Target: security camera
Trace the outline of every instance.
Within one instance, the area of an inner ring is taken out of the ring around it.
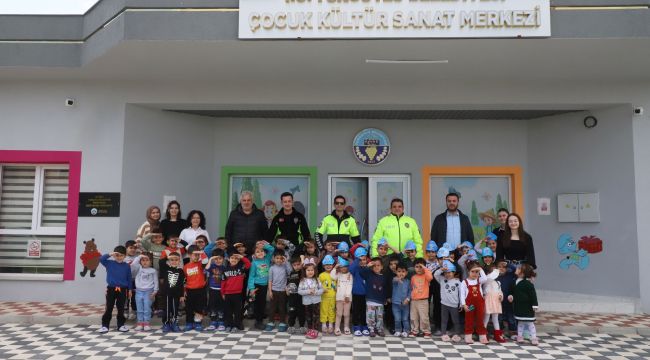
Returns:
[[[635,107],[633,111],[634,113],[634,115],[641,115],[645,112],[644,111],[643,107]]]
[[[65,101],[65,106],[71,107],[75,105],[75,99],[71,98],[67,98]]]

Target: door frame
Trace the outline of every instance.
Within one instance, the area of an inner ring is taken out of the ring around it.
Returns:
[[[365,174],[367,173],[356,173],[352,174],[348,173],[334,174],[330,173],[328,176],[328,199],[327,197],[328,205],[327,204],[328,214],[333,211],[332,203],[331,202],[336,194],[332,194],[332,179],[335,178],[380,178],[401,178],[406,180],[406,186],[404,204],[404,212],[410,216],[412,198],[411,189],[411,174],[385,173],[381,174],[375,173]],[[376,228],[376,224],[370,224],[370,215],[372,210],[370,208],[370,180],[368,186],[368,237],[372,237],[373,233]]]

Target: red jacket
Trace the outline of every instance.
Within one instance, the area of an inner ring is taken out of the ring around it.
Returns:
[[[186,280],[185,289],[200,289],[206,287],[206,278],[203,264],[200,262],[190,262],[183,267],[184,271]]]
[[[244,256],[239,263],[234,266],[228,265],[224,270],[222,275],[221,288],[221,294],[225,295],[232,294],[241,294],[243,290],[244,284],[244,280],[246,275],[246,271],[250,268],[251,264],[249,260]]]

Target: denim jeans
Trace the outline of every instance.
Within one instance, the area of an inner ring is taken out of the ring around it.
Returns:
[[[153,292],[153,288],[148,290],[136,290],[135,294],[135,298],[137,311],[137,322],[144,322],[148,323],[151,319],[152,310],[152,302],[151,295]]]
[[[394,318],[394,325],[395,331],[404,332],[410,332],[410,305],[396,304],[392,303],[392,310]]]

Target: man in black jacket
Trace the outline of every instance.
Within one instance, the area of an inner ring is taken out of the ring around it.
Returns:
[[[281,193],[282,208],[273,219],[267,234],[266,239],[269,243],[273,242],[277,235],[281,235],[296,246],[296,251],[300,252],[302,248],[302,242],[307,239],[311,238],[308,224],[306,219],[303,214],[297,211],[293,206],[293,196],[290,192]]]
[[[443,243],[447,242],[452,246],[452,250],[456,249],[461,242],[466,241],[470,241],[473,245],[474,241],[473,230],[469,218],[458,209],[459,197],[457,193],[448,193],[446,197],[447,210],[441,214],[437,215],[433,222],[431,232],[431,238],[440,248]]]
[[[264,213],[256,207],[253,201],[253,194],[249,191],[243,191],[240,196],[240,204],[231,212],[226,225],[225,236],[230,244],[234,244],[240,242],[245,245],[248,254],[253,254],[256,242],[265,238],[268,228],[266,219]]]

